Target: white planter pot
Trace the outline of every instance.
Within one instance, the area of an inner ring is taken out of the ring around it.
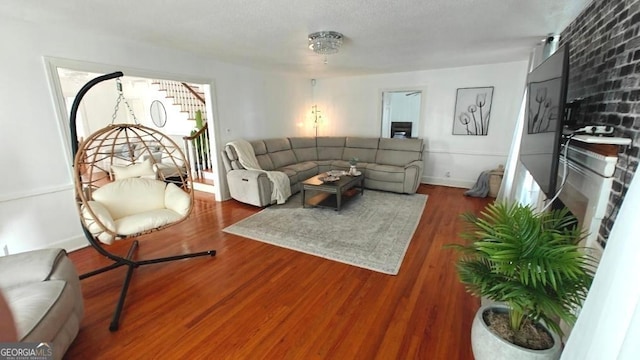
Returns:
[[[488,309],[493,308],[499,309],[499,311],[508,311],[508,307],[500,304],[491,304],[482,307],[478,310],[472,323],[471,336],[472,348],[474,356],[476,360],[498,360],[502,359],[509,360],[531,360],[555,360],[559,359],[562,349],[559,336],[553,332],[549,331],[554,341],[554,347],[544,350],[532,350],[515,345],[503,339],[491,331],[484,322],[482,314]]]

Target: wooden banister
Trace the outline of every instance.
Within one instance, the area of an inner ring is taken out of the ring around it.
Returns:
[[[194,140],[207,131],[208,126],[207,123],[205,123],[202,128],[192,135],[187,136],[183,136],[183,140],[190,141]]]
[[[186,83],[184,82],[180,83],[186,88],[187,88],[189,92],[191,92],[198,100],[204,104],[206,103],[205,99],[201,96],[200,95],[200,94],[193,90],[193,88]]]

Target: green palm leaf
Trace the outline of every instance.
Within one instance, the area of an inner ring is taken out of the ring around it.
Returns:
[[[508,303],[511,307],[512,325],[516,331],[524,317],[545,321],[552,330],[562,334],[558,318],[572,324],[575,320],[574,309],[583,302],[592,281],[595,261],[578,244],[585,236],[577,227],[577,222],[566,209],[535,213],[532,208],[518,204],[497,204],[488,205],[479,216],[472,213],[461,214],[465,227],[460,236],[466,243],[448,245],[460,254],[457,264],[458,277],[472,295],[487,297],[492,300]]]

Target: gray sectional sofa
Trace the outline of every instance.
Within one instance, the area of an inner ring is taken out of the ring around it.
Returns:
[[[250,141],[262,170],[281,171],[287,174],[290,180],[292,194],[301,191],[300,183],[305,180],[320,173],[335,169],[340,170],[349,170],[349,159],[358,158],[357,169],[364,172],[365,179],[364,184],[366,188],[408,194],[415,193],[420,183],[424,165],[422,160],[423,146],[423,139],[405,139],[346,137],[292,137]],[[239,162],[235,150],[227,145],[222,152],[222,157],[226,171],[227,180],[231,197],[241,202],[261,207],[270,205],[272,185],[264,172],[244,169]]]

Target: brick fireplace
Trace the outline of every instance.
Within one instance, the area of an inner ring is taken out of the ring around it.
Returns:
[[[639,158],[638,136],[640,133],[640,3],[633,0],[595,0],[561,33],[560,44],[570,42],[570,69],[567,101],[582,99],[574,115],[578,124],[594,123],[613,126],[615,130],[614,136],[633,138],[632,146],[620,148],[619,159],[615,173],[606,216],[599,231],[598,242],[604,247],[622,201],[637,167]]]

